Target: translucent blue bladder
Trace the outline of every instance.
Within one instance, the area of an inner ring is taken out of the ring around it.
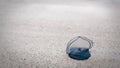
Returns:
[[[69,41],[67,45],[66,52],[70,58],[72,58],[78,60],[85,60],[91,57],[91,55],[89,51],[90,47],[91,49],[93,45],[93,42],[89,39],[85,37],[82,36],[78,36],[74,38]]]

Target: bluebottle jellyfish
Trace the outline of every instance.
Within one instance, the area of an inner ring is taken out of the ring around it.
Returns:
[[[75,37],[69,41],[67,45],[66,52],[70,58],[78,60],[86,60],[90,58],[91,56],[89,49],[92,48],[93,44],[93,42],[89,39],[85,37],[81,36],[76,36],[78,37]]]

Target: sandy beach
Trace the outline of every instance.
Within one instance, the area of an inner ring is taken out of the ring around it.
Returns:
[[[0,68],[120,68],[120,1],[118,0],[74,0],[76,1],[68,0],[17,0],[0,0]],[[93,48],[91,50],[90,48],[91,56],[89,59],[84,61],[80,61],[74,60],[68,57],[66,53],[66,48],[68,41],[74,37],[76,36],[84,36],[90,39],[94,42]]]

